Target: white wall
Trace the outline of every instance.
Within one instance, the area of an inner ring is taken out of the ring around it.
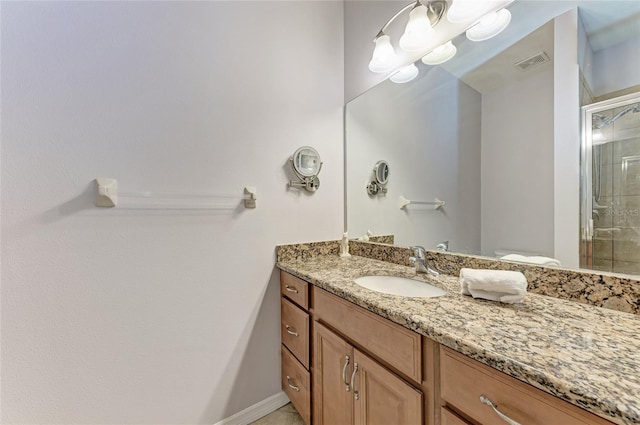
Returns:
[[[441,241],[449,240],[451,248],[459,252],[479,252],[480,245],[480,97],[478,93],[441,68],[421,66],[422,70],[417,80],[401,85],[386,81],[349,103],[346,110],[347,154],[347,223],[351,237],[360,237],[370,230],[375,234],[395,234],[395,244],[404,246],[417,245],[433,248]],[[386,160],[391,168],[387,194],[369,196],[364,188],[373,176],[373,166],[379,160]],[[416,201],[433,201],[436,197],[447,202],[441,210],[416,205],[400,211],[397,203],[400,195]]]
[[[594,85],[593,90],[595,95],[599,96],[616,91],[640,85],[640,59],[638,59],[638,53],[640,50],[640,36],[636,36],[616,45],[610,47],[599,51],[594,54]]]
[[[554,161],[554,255],[564,267],[579,268],[580,216],[580,136],[578,131],[580,122],[578,46],[578,16],[577,9],[573,9],[555,18],[554,23]]]
[[[275,244],[339,238],[342,228],[343,7],[341,2],[2,2],[2,196],[2,423],[212,424],[280,391],[278,279],[274,267]],[[118,177],[121,191],[241,193],[244,185],[258,186],[258,209],[212,214],[141,212],[95,209],[93,179],[99,176]],[[312,196],[287,188],[287,157],[299,146],[308,144],[317,148],[324,162],[320,190]]]
[[[521,81],[482,95],[482,235],[482,254],[492,256],[496,250],[510,250],[532,252],[553,257],[554,249],[553,229],[554,225],[554,183],[553,110],[548,106],[553,104],[553,66],[546,64],[547,69]]]
[[[582,21],[580,18],[580,14],[578,14],[578,62],[579,68],[589,90],[589,92],[585,94],[591,97],[593,93],[592,92],[594,85],[594,53],[588,39],[588,37]],[[581,100],[583,97],[581,92],[581,94]]]

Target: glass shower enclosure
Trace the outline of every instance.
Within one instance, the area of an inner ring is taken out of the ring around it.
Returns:
[[[639,275],[640,271],[640,92],[588,105],[582,108],[582,119],[581,232],[581,244],[580,267],[596,270]]]

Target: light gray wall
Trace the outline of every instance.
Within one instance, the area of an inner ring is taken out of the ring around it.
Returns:
[[[547,70],[537,73],[527,79],[482,95],[482,255],[493,256],[496,250],[510,250],[531,252],[547,256],[554,256],[554,213],[554,159],[553,127],[554,119],[553,109],[548,106],[553,104],[553,65],[547,64]]]
[[[339,238],[342,228],[343,3],[339,2],[2,2],[2,46],[2,174],[2,389],[1,423],[212,424],[280,391],[278,274],[274,269],[275,244]],[[241,193],[245,184],[258,186],[258,207],[254,210],[201,214],[95,209],[93,179],[100,176],[118,178],[120,190],[189,193]],[[323,157],[322,187],[314,196],[287,189],[287,158],[301,145],[313,145]]]
[[[610,47],[599,51],[594,54],[594,82],[593,90],[595,95],[599,96],[616,91],[640,85],[640,59],[638,59],[638,52],[640,52],[640,36],[636,36],[616,45]]]
[[[594,53],[589,41],[582,21],[580,18],[580,14],[578,14],[578,62],[580,71],[589,89],[589,96],[593,96],[594,78]]]
[[[422,66],[419,78],[405,85],[385,81],[348,104],[346,114],[347,152],[347,221],[350,237],[360,237],[370,230],[375,234],[395,234],[395,244],[404,246],[417,245],[434,248],[441,241],[449,240],[451,248],[459,252],[480,252],[480,94],[439,67]],[[373,176],[373,166],[379,160],[387,160],[390,166],[390,180],[385,195],[369,196],[364,188]],[[402,210],[397,206],[400,195],[416,201],[433,201],[435,197],[444,200],[447,204],[440,210],[414,204]]]
[[[578,53],[578,13],[576,7],[555,18],[554,23],[554,88],[553,92],[554,130],[554,153],[553,157],[554,169],[554,257],[558,259],[564,267],[575,268],[579,267],[580,219],[580,139],[579,94],[580,89]]]

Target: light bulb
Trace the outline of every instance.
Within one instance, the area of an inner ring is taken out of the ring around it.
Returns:
[[[597,129],[593,129],[592,134],[592,145],[597,145],[602,144],[607,142],[607,140],[604,135],[601,129],[595,128]]]
[[[448,41],[423,57],[422,62],[428,65],[435,65],[443,63],[449,60],[454,57],[458,49],[453,45],[452,41]]]
[[[396,57],[394,49],[390,42],[390,37],[386,33],[375,39],[375,46],[371,61],[369,63],[369,68],[372,72],[381,73],[392,71]]]
[[[466,32],[467,38],[472,41],[483,41],[491,38],[502,32],[508,25],[511,19],[511,13],[506,9],[501,9],[501,10],[487,14],[480,19],[480,21]]]
[[[406,26],[405,31],[400,39],[399,44],[402,49],[409,52],[425,49],[435,32],[427,15],[427,9],[425,5],[421,5],[411,9],[409,20]]]
[[[399,69],[392,75],[391,74],[390,80],[395,83],[405,83],[411,81],[416,78],[419,72],[418,68],[413,63]]]
[[[463,23],[472,19],[477,18],[479,13],[486,9],[486,1],[474,0],[454,0],[452,4],[447,11],[447,21],[454,23]]]

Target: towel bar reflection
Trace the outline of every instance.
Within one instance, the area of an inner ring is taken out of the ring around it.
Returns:
[[[118,192],[117,180],[105,178],[96,178],[97,188],[96,207],[115,207],[129,209],[156,209],[179,210],[232,210],[238,207],[241,200],[246,208],[256,208],[256,202],[257,196],[255,187],[248,186],[244,188],[244,195],[222,194],[157,193],[153,192]]]
[[[399,198],[398,205],[400,209],[406,209],[407,206],[411,204],[428,205],[432,206],[436,210],[444,206],[446,202],[436,198],[432,201],[418,201],[410,200],[401,195]]]

